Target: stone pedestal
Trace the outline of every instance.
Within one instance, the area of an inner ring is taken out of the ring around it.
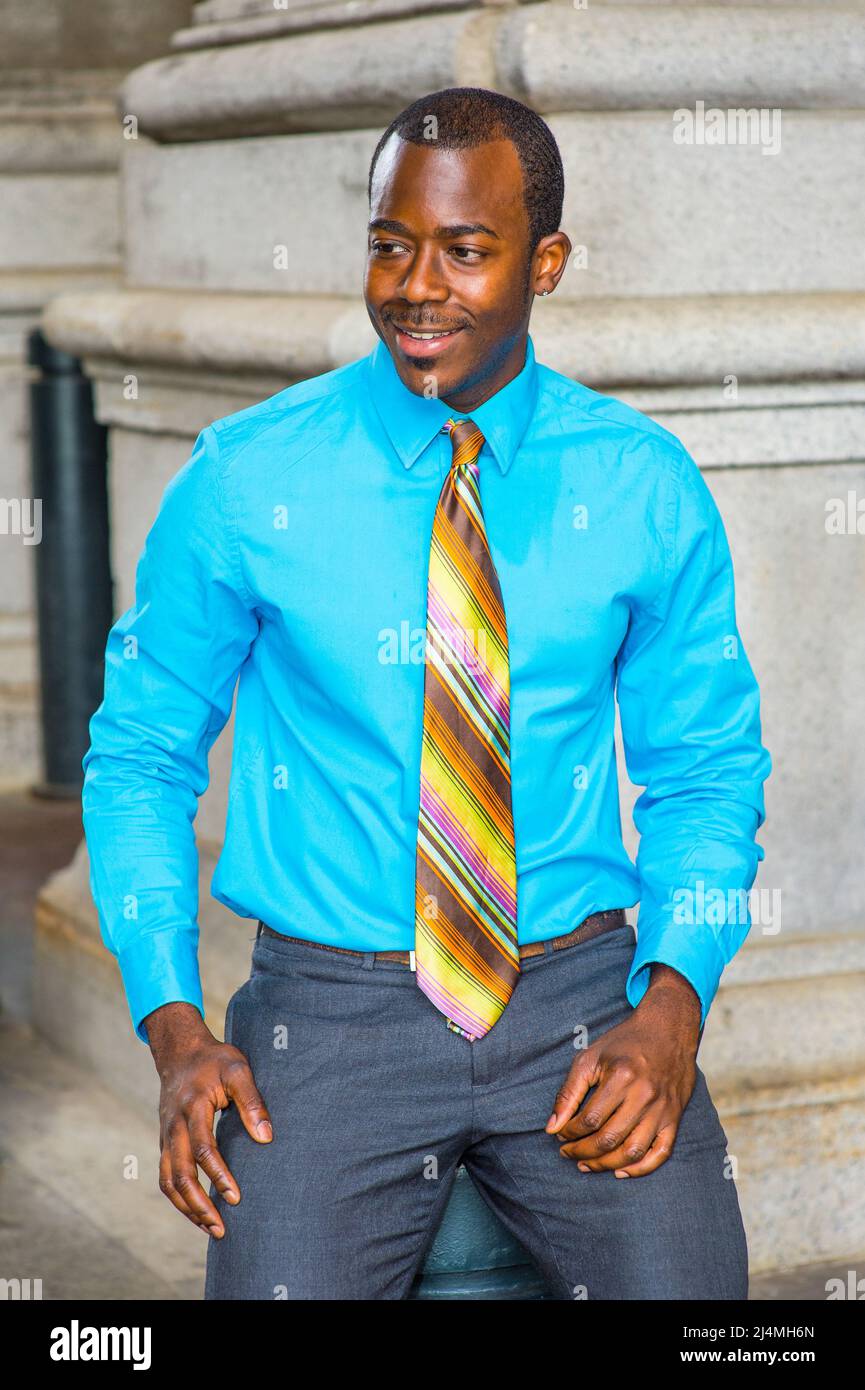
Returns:
[[[529,101],[549,119],[564,152],[567,192],[564,225],[578,251],[554,297],[537,305],[531,328],[540,361],[632,403],[675,431],[700,464],[725,518],[736,567],[739,625],[763,692],[764,737],[776,767],[768,786],[761,916],[725,978],[709,1019],[700,1057],[731,1142],[755,1272],[848,1255],[865,1246],[865,1197],[854,1176],[862,1155],[865,1079],[862,835],[865,795],[855,756],[865,664],[863,536],[826,531],[827,503],[865,496],[865,279],[858,203],[864,175],[865,86],[853,6],[762,4],[485,4],[381,0],[352,5],[209,0],[173,39],[173,53],[136,69],[123,88],[122,113],[135,117],[138,138],[124,143],[125,275],[121,286],[57,298],[45,317],[50,340],[84,358],[96,384],[99,415],[111,427],[112,539],[119,612],[131,601],[134,564],[166,483],[208,421],[366,352],[374,342],[360,293],[365,242],[367,161],[383,124],[419,93],[454,84],[485,84]],[[77,1020],[63,1016],[63,1039],[115,1083],[152,1096],[148,1054],[130,1035],[113,963],[101,953],[83,851],[43,892],[39,908],[41,1027],[58,1035],[73,977]],[[212,781],[199,815],[204,986],[212,1026],[247,969],[251,930],[209,899],[209,882],[224,823],[230,727],[214,747]],[[763,143],[679,143],[674,132],[700,103],[724,111],[758,106],[781,120]],[[636,794],[622,775],[624,819]]]

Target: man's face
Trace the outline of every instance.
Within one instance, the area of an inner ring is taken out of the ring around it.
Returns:
[[[417,395],[435,394],[452,405],[476,396],[476,405],[521,369],[532,299],[528,220],[523,198],[523,174],[513,143],[501,139],[470,149],[452,151],[407,143],[394,134],[382,150],[375,169],[371,193],[369,244],[364,293],[370,320],[390,352],[402,382]],[[410,336],[410,332],[438,335],[424,341]]]

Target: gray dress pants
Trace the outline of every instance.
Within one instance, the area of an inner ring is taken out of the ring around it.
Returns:
[[[671,1157],[650,1175],[619,1180],[610,1172],[582,1173],[543,1129],[574,1055],[575,1030],[586,1028],[589,1044],[631,1014],[624,988],[637,937],[629,924],[564,950],[526,959],[513,998],[490,1034],[473,1044],[449,1030],[404,965],[339,955],[258,932],[250,977],[229,1000],[225,1037],[246,1054],[272,1117],[274,1139],[268,1146],[249,1139],[232,1105],[217,1120],[217,1142],[241,1189],[241,1202],[233,1208],[210,1189],[226,1228],[223,1240],[208,1240],[206,1299],[370,1300],[406,1298],[441,1218],[456,1169],[464,1162],[481,1194],[529,1253],[556,1300],[738,1300],[747,1298],[747,1247],[735,1184],[728,1172],[727,1139],[700,1069]]]

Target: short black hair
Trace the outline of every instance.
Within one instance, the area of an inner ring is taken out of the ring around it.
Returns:
[[[412,103],[393,119],[379,140],[371,159],[368,181],[368,197],[370,201],[374,170],[383,147],[395,132],[403,141],[418,145],[434,145],[449,150],[476,147],[495,140],[506,139],[514,144],[523,171],[524,197],[529,226],[529,257],[533,254],[539,241],[560,228],[564,197],[564,175],[560,151],[550,128],[536,112],[517,100],[486,88],[454,87],[427,94]],[[430,136],[429,117],[435,117],[435,137]]]

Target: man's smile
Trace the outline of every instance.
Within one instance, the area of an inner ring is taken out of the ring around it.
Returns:
[[[462,330],[462,327],[433,329],[416,329],[394,325],[397,346],[406,357],[433,357],[445,350]]]

